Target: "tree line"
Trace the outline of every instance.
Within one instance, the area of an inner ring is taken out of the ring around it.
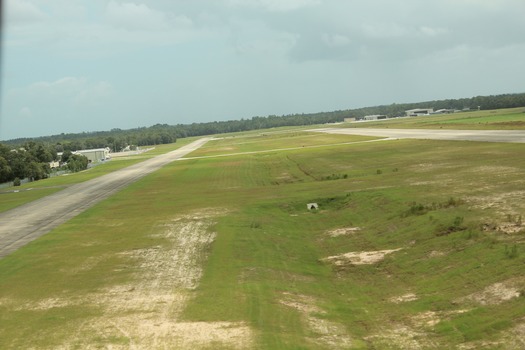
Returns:
[[[0,183],[9,182],[13,181],[15,185],[20,185],[21,179],[27,179],[33,181],[48,178],[52,170],[50,164],[52,162],[62,162],[67,170],[74,172],[86,169],[88,165],[88,160],[85,156],[72,154],[72,152],[64,152],[61,157],[58,156],[55,145],[47,144],[41,142],[29,141],[18,147],[10,147],[0,143]]]
[[[114,152],[129,148],[140,146],[166,144],[175,142],[179,138],[227,133],[287,126],[298,126],[341,122],[346,118],[355,118],[359,119],[367,115],[379,114],[391,117],[403,116],[406,110],[418,108],[453,109],[463,109],[468,108],[485,110],[525,106],[525,93],[484,96],[478,96],[470,98],[438,100],[413,103],[394,104],[335,111],[304,114],[293,114],[280,116],[272,115],[264,117],[258,116],[247,119],[171,125],[162,124],[125,130],[119,129],[113,129],[109,131],[101,131],[63,134],[34,138],[22,138],[4,141],[5,145],[0,144],[0,182],[16,177],[23,178],[37,179],[45,177],[49,172],[45,165],[51,160],[57,160],[56,152],[71,152],[83,149],[104,148],[108,147]],[[74,161],[83,163],[78,159]]]
[[[394,104],[335,111],[304,114],[293,114],[280,116],[272,115],[264,117],[258,116],[247,119],[171,125],[163,124],[157,124],[150,127],[143,127],[125,130],[119,129],[113,129],[109,131],[102,131],[64,134],[34,138],[22,138],[10,140],[3,142],[15,146],[36,140],[49,144],[53,144],[58,152],[108,147],[114,152],[119,151],[127,147],[164,144],[176,142],[178,138],[236,132],[286,126],[297,126],[341,122],[346,118],[361,118],[367,115],[379,114],[391,117],[396,117],[404,115],[405,110],[431,107],[435,109],[463,109],[468,108],[485,110],[525,106],[525,93],[484,96],[479,96],[468,98],[439,100],[410,103]]]

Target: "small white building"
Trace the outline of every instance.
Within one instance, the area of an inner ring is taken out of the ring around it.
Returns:
[[[456,111],[453,109],[441,109],[437,110],[429,114],[448,114],[453,113]]]
[[[387,116],[385,115],[368,115],[363,117],[365,121],[366,120],[370,120],[368,121],[376,120],[380,120],[387,119]]]
[[[407,117],[408,116],[420,116],[429,115],[433,113],[433,108],[419,108],[418,109],[406,110],[405,112]]]
[[[96,162],[103,161],[109,159],[110,159],[110,149],[108,148],[99,148],[101,149],[96,149],[80,150],[73,152],[73,154],[82,155],[86,157],[87,157],[90,162]]]
[[[58,161],[52,161],[48,163],[50,164],[49,165],[50,169],[52,169],[59,168],[60,166],[60,162]]]

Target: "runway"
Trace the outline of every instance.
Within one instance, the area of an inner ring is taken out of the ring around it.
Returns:
[[[200,147],[212,138],[202,138],[176,150],[94,179],[68,187],[61,191],[10,210],[0,214],[0,258],[4,257],[29,242],[45,234],[54,228],[79,214],[90,207],[117,192],[132,183],[171,162],[181,158]]]
[[[339,134],[370,136],[384,137],[402,139],[423,139],[440,140],[463,141],[498,142],[517,143],[525,143],[525,130],[454,130],[432,129],[416,129],[362,128],[322,128],[309,130],[310,131]]]

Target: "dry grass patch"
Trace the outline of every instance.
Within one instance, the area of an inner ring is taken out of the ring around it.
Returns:
[[[492,194],[487,196],[471,196],[466,198],[473,208],[486,210],[489,209],[495,209],[499,215],[505,216],[509,214],[516,215],[518,212],[523,210],[523,199],[525,196],[525,191],[521,190],[517,191],[513,191],[496,194]]]
[[[520,323],[516,324],[515,326],[508,330],[500,333],[497,340],[491,341],[475,341],[462,344],[458,345],[458,349],[465,350],[490,349],[517,350],[525,349],[525,320],[522,319]]]
[[[427,333],[404,325],[399,324],[383,329],[380,333],[365,337],[365,339],[373,343],[375,348],[382,349],[394,349],[415,350],[433,348],[437,348],[435,344],[431,344],[428,340]]]
[[[341,236],[350,235],[357,232],[361,230],[361,228],[357,227],[349,227],[345,228],[340,228],[328,231],[326,234],[331,237],[336,237]]]
[[[385,257],[385,256],[398,251],[403,248],[396,248],[398,249],[386,250],[373,251],[361,252],[351,252],[325,258],[320,260],[328,262],[338,267],[346,266],[351,265],[358,265],[373,264],[382,261]]]
[[[519,297],[521,295],[520,290],[520,284],[523,288],[523,281],[520,282],[516,280],[510,280],[508,281],[495,283],[478,292],[473,293],[465,297],[457,299],[457,302],[472,302],[483,305],[497,305],[509,300]]]
[[[412,293],[408,293],[403,295],[390,298],[389,301],[397,304],[400,303],[408,302],[418,300],[418,298],[416,294]]]
[[[115,285],[84,296],[63,298],[59,297],[46,299],[30,304],[19,301],[1,300],[2,304],[22,310],[43,310],[79,305],[96,308],[100,315],[87,319],[73,330],[58,348],[65,349],[75,348],[92,349],[104,348],[121,349],[152,349],[167,348],[190,349],[217,346],[239,349],[251,348],[253,344],[253,336],[251,328],[242,322],[187,322],[181,319],[182,311],[192,297],[192,292],[198,285],[203,272],[202,267],[216,234],[210,230],[217,216],[225,213],[218,210],[205,210],[176,218],[156,227],[152,236],[165,239],[165,244],[143,249],[137,249],[120,253],[136,271],[133,280],[125,284]],[[86,269],[95,266],[100,260],[87,261],[81,268]]]
[[[340,323],[327,320],[319,317],[319,316],[327,313],[315,304],[317,303],[315,298],[304,295],[288,293],[282,293],[283,298],[279,301],[281,304],[294,309],[299,312],[306,327],[312,334],[307,340],[318,346],[322,346],[334,349],[346,349],[351,347],[353,343],[352,339],[348,334],[344,325]]]

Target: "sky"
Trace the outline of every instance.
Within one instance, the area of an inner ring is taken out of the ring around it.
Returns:
[[[164,0],[4,0],[0,113],[0,140],[77,132],[102,131],[114,128],[127,129],[158,124],[179,124],[349,109],[376,105],[525,92],[525,0]]]

